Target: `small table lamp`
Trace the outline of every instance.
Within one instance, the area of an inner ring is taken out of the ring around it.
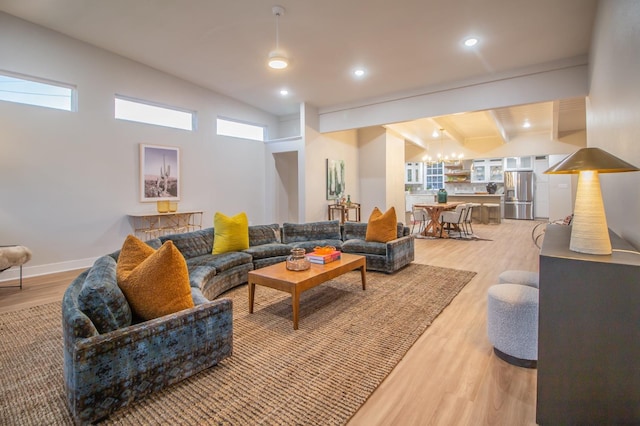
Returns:
[[[601,192],[599,178],[599,173],[611,173],[635,171],[639,171],[640,169],[598,148],[582,148],[544,172],[548,174],[575,174],[579,173],[577,191],[573,217],[570,244],[570,250],[583,253],[602,255],[611,255],[612,250]]]

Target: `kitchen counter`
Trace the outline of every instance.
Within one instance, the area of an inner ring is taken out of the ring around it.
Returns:
[[[504,209],[503,194],[473,193],[453,193],[448,195],[448,199],[452,201],[461,202],[485,204],[486,203],[491,203],[500,204],[501,219],[504,215]],[[480,222],[487,222],[488,218],[483,218],[481,214],[482,208],[478,208],[473,210],[473,220]]]
[[[501,208],[501,217],[504,217],[504,211],[503,194],[474,193],[468,192],[470,193],[448,193],[448,200],[454,202],[477,203],[479,204],[490,203],[500,204]],[[414,204],[423,204],[435,201],[434,194],[405,194],[406,214],[406,220],[409,224],[411,220],[410,213]],[[473,210],[473,220],[477,222],[485,222],[488,220],[482,217],[482,208],[478,208]]]

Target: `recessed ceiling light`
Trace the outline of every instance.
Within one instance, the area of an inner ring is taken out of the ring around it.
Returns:
[[[354,76],[359,77],[359,78],[364,76],[366,72],[365,71],[364,69],[360,68],[358,68],[353,71]]]
[[[530,128],[531,126],[530,122],[527,119],[523,124],[523,128]]]
[[[279,93],[280,93],[281,96],[287,96],[289,93],[290,92],[286,89],[281,89]]]
[[[467,38],[464,42],[465,46],[470,47],[471,47],[475,46],[478,42],[479,41],[478,39],[474,37],[469,37],[471,38]]]

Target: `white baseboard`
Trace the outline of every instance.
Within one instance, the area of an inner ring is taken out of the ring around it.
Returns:
[[[89,258],[63,262],[32,266],[24,265],[22,271],[23,275],[23,279],[25,278],[38,276],[78,269],[83,269],[92,266],[97,257]],[[19,279],[20,275],[20,267],[13,267],[0,273],[0,282]]]

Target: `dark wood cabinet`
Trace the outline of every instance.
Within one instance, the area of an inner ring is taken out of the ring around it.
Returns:
[[[571,424],[640,424],[640,254],[614,251],[609,257],[577,253],[569,250],[570,226],[547,225],[540,256],[539,337],[536,421],[540,425]],[[612,248],[635,251],[635,249],[615,234],[611,233]]]

